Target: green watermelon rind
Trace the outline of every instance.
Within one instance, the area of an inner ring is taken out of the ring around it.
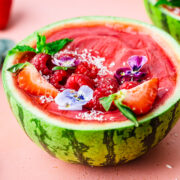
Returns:
[[[112,123],[86,124],[85,125],[77,124],[65,123],[48,116],[36,107],[31,104],[31,102],[27,102],[23,96],[22,92],[18,91],[13,84],[12,78],[12,74],[6,71],[7,68],[11,66],[15,56],[9,54],[4,62],[2,74],[3,80],[3,84],[7,97],[7,98],[12,110],[23,129],[30,138],[33,141],[43,149],[53,156],[68,162],[84,164],[94,166],[104,166],[125,163],[138,157],[145,153],[150,149],[155,146],[158,142],[164,138],[180,117],[180,105],[179,101],[180,97],[180,87],[179,89],[180,79],[179,73],[177,79],[177,87],[172,95],[163,106],[156,111],[152,112],[140,119],[140,127],[135,127],[133,123],[129,121]],[[80,17],[62,21],[45,27],[29,36],[19,44],[27,44],[32,45],[35,41],[35,36],[37,32],[44,33],[52,29],[60,26],[66,24],[78,23],[94,21],[100,22],[103,21],[111,23],[112,22],[130,24],[136,25],[146,29],[150,29],[154,34],[155,38],[157,34],[166,38],[167,44],[171,45],[175,54],[179,56],[180,48],[176,42],[166,33],[150,25],[138,21],[114,17]],[[179,62],[177,62],[178,70],[180,70]]]
[[[144,5],[145,3],[146,10],[153,23],[158,27],[163,29],[170,34],[179,42],[180,42],[180,16],[174,14],[170,12],[161,6],[155,6],[155,0],[144,0]]]

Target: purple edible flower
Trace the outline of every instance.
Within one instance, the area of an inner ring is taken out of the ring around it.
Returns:
[[[128,60],[128,64],[133,72],[135,72],[139,71],[142,67],[148,60],[146,56],[141,56],[133,55],[135,56],[131,56]]]
[[[139,56],[136,55],[129,57],[128,62],[129,67],[121,68],[117,69],[117,70],[114,76],[115,76],[120,83],[123,83],[125,81],[137,80],[141,80],[146,74],[145,72],[141,72],[139,71],[142,67],[148,60],[146,56]]]
[[[82,106],[86,104],[88,102],[93,98],[93,90],[89,87],[85,85],[82,85],[78,91],[76,91],[71,89],[67,89],[57,95],[55,99],[55,103],[58,104],[58,108],[61,110],[82,110]]]
[[[52,60],[52,63],[57,66],[66,67],[73,67],[77,66],[80,62],[78,58],[79,57],[74,56],[70,54],[65,54],[63,55],[62,55],[59,57],[54,56]]]

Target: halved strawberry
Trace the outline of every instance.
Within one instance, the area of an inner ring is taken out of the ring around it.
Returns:
[[[48,81],[41,76],[41,75],[33,65],[29,65],[20,71],[17,77],[17,81],[19,85],[20,88],[33,95],[34,95],[38,96],[43,95],[48,97],[51,96],[55,98],[57,96],[58,92],[58,90],[51,85]]]
[[[143,114],[147,113],[151,109],[157,95],[158,89],[158,80],[157,78],[153,78],[153,79],[147,81],[131,89],[126,90],[125,97],[122,102],[122,103],[130,108],[134,113],[138,115],[139,114]]]

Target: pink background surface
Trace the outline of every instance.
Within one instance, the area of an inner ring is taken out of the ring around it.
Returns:
[[[121,180],[180,180],[180,122],[178,122],[174,129],[169,134],[158,146],[142,157],[125,165],[114,167],[89,167],[81,165],[70,164],[53,158],[43,151],[32,142],[28,138],[18,124],[10,110],[2,86],[2,81],[0,77],[0,180],[33,180],[31,179],[55,180]],[[94,15],[106,15],[126,17],[137,19],[150,23],[150,21],[146,15],[142,0],[66,0],[62,1],[58,0],[15,0],[13,6],[11,18],[8,28],[4,31],[0,31],[0,38],[11,38],[18,42],[34,31],[47,24],[60,20],[77,16]],[[173,167],[171,168],[166,168],[167,163]]]

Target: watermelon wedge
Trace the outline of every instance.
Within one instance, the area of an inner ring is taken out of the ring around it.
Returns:
[[[32,34],[18,44],[21,45],[28,45],[35,48],[36,36],[36,32],[46,35],[52,34],[61,28],[75,26],[88,26],[95,25],[99,26],[118,27],[136,33],[137,30],[150,36],[162,49],[170,59],[176,73],[176,82],[173,90],[164,101],[147,114],[138,117],[139,126],[137,127],[130,121],[126,119],[121,121],[115,121],[111,120],[112,116],[116,116],[120,112],[107,112],[107,117],[109,117],[109,122],[88,121],[88,117],[85,117],[87,121],[80,121],[74,117],[76,117],[76,112],[66,111],[62,111],[59,116],[46,112],[27,99],[24,92],[17,87],[13,74],[7,71],[23,54],[23,53],[8,54],[5,60],[2,73],[3,79],[3,84],[6,95],[13,112],[19,123],[31,140],[51,155],[62,160],[73,163],[78,163],[93,166],[105,166],[126,163],[144,154],[160,142],[168,133],[180,117],[180,47],[176,41],[169,35],[165,32],[151,25],[146,24],[142,22],[124,18],[112,17],[91,17],[81,17],[60,21],[45,27]],[[109,58],[114,50],[113,48],[111,53],[104,48],[101,48],[102,53],[109,53]],[[115,44],[119,47],[119,42],[113,39]],[[95,112],[98,116],[100,120],[101,117],[101,113]],[[142,46],[142,43],[138,41],[137,44],[138,47]],[[50,104],[48,107],[54,109],[54,104]],[[110,40],[105,38],[102,42],[108,41]],[[133,46],[130,41],[129,46]],[[123,117],[117,116],[117,119]]]

